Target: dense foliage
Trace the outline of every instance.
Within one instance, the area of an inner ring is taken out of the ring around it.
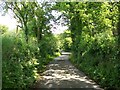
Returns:
[[[50,17],[47,13],[46,10],[50,7],[43,8],[44,5],[40,4],[37,2],[24,2],[26,3],[20,2],[6,2],[6,10],[10,10],[14,13],[14,17],[17,21],[18,19],[19,26],[18,24],[16,32],[6,32],[8,31],[6,27],[4,26],[0,26],[2,34],[2,88],[27,88],[31,86],[35,82],[39,75],[38,74],[38,73],[43,71],[45,67],[45,65],[49,63],[53,58],[55,55],[55,51],[57,47],[56,44],[56,39],[53,35],[49,29],[50,28],[48,24]],[[46,5],[47,7],[47,2]]]
[[[25,86],[30,84],[34,81],[37,74],[36,66],[39,64],[35,54],[35,52],[38,52],[37,47],[34,47],[30,45],[26,44],[22,38],[19,39],[17,36],[17,38],[14,36],[10,34],[11,35],[7,34],[4,34],[2,37],[2,66],[3,70],[2,75],[3,76],[2,79],[3,79],[2,86],[4,88],[18,88],[22,87],[21,88],[25,87]]]
[[[70,52],[71,51],[71,47],[72,41],[70,34],[71,34],[70,31],[71,30],[65,30],[63,33],[59,34],[56,35],[56,36],[58,39],[58,47],[60,51],[65,51]]]
[[[5,7],[6,11],[10,10],[14,13],[14,17],[18,22],[19,24],[15,33],[10,33],[6,32],[7,28],[3,26],[0,27],[2,34],[2,56],[3,62],[2,69],[3,88],[23,88],[28,87],[35,81],[38,76],[37,72],[42,71],[45,66],[48,62],[52,60],[52,56],[55,56],[55,52],[59,47],[59,49],[72,52],[71,58],[71,62],[73,62],[79,69],[84,71],[87,75],[93,79],[104,88],[119,88],[120,86],[120,29],[120,2],[97,2],[99,3],[91,2],[59,2],[50,4],[46,2],[44,3],[32,2],[6,2]],[[53,9],[61,12],[63,14],[56,19],[59,20],[59,18],[64,16],[65,21],[70,29],[61,34],[56,36],[53,35],[50,30],[50,20],[54,18],[51,13]]]
[[[43,71],[44,68],[47,63],[52,60],[56,46],[55,45],[55,38],[53,36],[49,35],[45,37],[44,38],[38,45],[34,37],[31,37],[31,41],[27,44],[22,34],[15,35],[15,33],[6,33],[2,35],[2,66],[3,70],[2,75],[3,83],[2,81],[3,88],[24,88],[29,86],[36,80],[38,76],[37,72],[39,71],[39,72]],[[48,37],[51,36],[51,38]],[[54,45],[53,43],[54,41]]]
[[[72,52],[71,61],[81,70],[82,70],[93,79],[103,87],[106,88],[118,88],[120,85],[120,58],[120,45],[119,41],[120,35],[119,33],[120,29],[119,30],[120,24],[119,25],[120,21],[120,12],[119,14],[120,8],[120,4],[118,1],[117,3],[101,2],[96,3],[94,2],[88,2],[84,3],[80,2],[60,2],[56,4],[55,8],[56,8],[64,14],[69,20],[69,28],[71,32],[72,44]]]

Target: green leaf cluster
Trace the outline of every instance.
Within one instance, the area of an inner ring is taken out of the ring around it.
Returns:
[[[120,11],[119,6],[120,4],[118,3],[112,2],[114,3],[104,2],[84,2],[86,3],[80,2],[60,2],[56,4],[56,8],[64,14],[70,20],[69,24],[69,28],[71,33],[72,43],[71,49],[72,53],[71,60],[77,67],[83,70],[86,74],[99,83],[102,87],[107,88],[119,88],[120,84],[120,76],[119,72],[120,62],[119,58],[120,56],[119,51],[120,53],[120,45],[119,40],[120,36],[119,29],[120,23],[119,25],[120,20],[119,11]]]
[[[45,70],[45,65],[49,63],[53,58],[55,54],[56,46],[56,38],[51,34],[46,34],[43,38],[40,43],[38,43],[36,38],[32,37],[30,37],[30,39],[29,43],[26,43],[26,41],[24,37],[24,33],[20,32],[20,33],[16,35],[16,33],[6,33],[2,35],[2,88],[26,88],[26,89],[33,85],[39,76],[38,72],[43,72],[44,68]]]

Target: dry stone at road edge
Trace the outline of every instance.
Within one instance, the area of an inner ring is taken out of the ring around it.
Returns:
[[[86,76],[85,75],[85,74],[77,69],[72,65],[68,59],[69,57],[69,55],[61,55],[61,56],[54,59],[55,60],[49,63],[51,64],[47,65],[47,69],[46,71],[42,73],[42,78],[39,79],[35,85],[35,88],[93,88],[97,90],[104,90],[98,87],[100,86],[98,85],[93,81],[91,80]]]

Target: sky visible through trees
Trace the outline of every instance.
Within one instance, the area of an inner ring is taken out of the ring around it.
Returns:
[[[8,26],[10,31],[12,31],[15,30],[18,23],[17,22],[16,19],[14,19],[12,11],[10,9],[9,12],[6,13],[6,14],[3,14],[3,15],[2,14],[0,15],[0,24]],[[50,23],[54,26],[51,28],[54,34],[59,34],[59,33],[63,33],[64,30],[66,30],[68,28],[67,26],[64,26],[58,23],[58,24],[54,23],[54,21],[50,21]],[[60,12],[59,13],[54,11],[52,13],[57,18],[60,15]],[[64,23],[64,20],[59,20],[60,22]],[[59,24],[59,25],[58,25]]]

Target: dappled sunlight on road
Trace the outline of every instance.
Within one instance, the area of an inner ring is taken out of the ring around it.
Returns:
[[[68,55],[61,55],[61,56],[54,59],[54,61],[53,61],[47,66],[47,70],[46,71],[42,73],[42,78],[37,82],[35,87],[40,88],[92,88],[96,89],[101,90],[101,87],[100,89],[98,84],[97,86],[96,83],[88,78],[85,74],[77,69],[70,63],[68,59]]]

